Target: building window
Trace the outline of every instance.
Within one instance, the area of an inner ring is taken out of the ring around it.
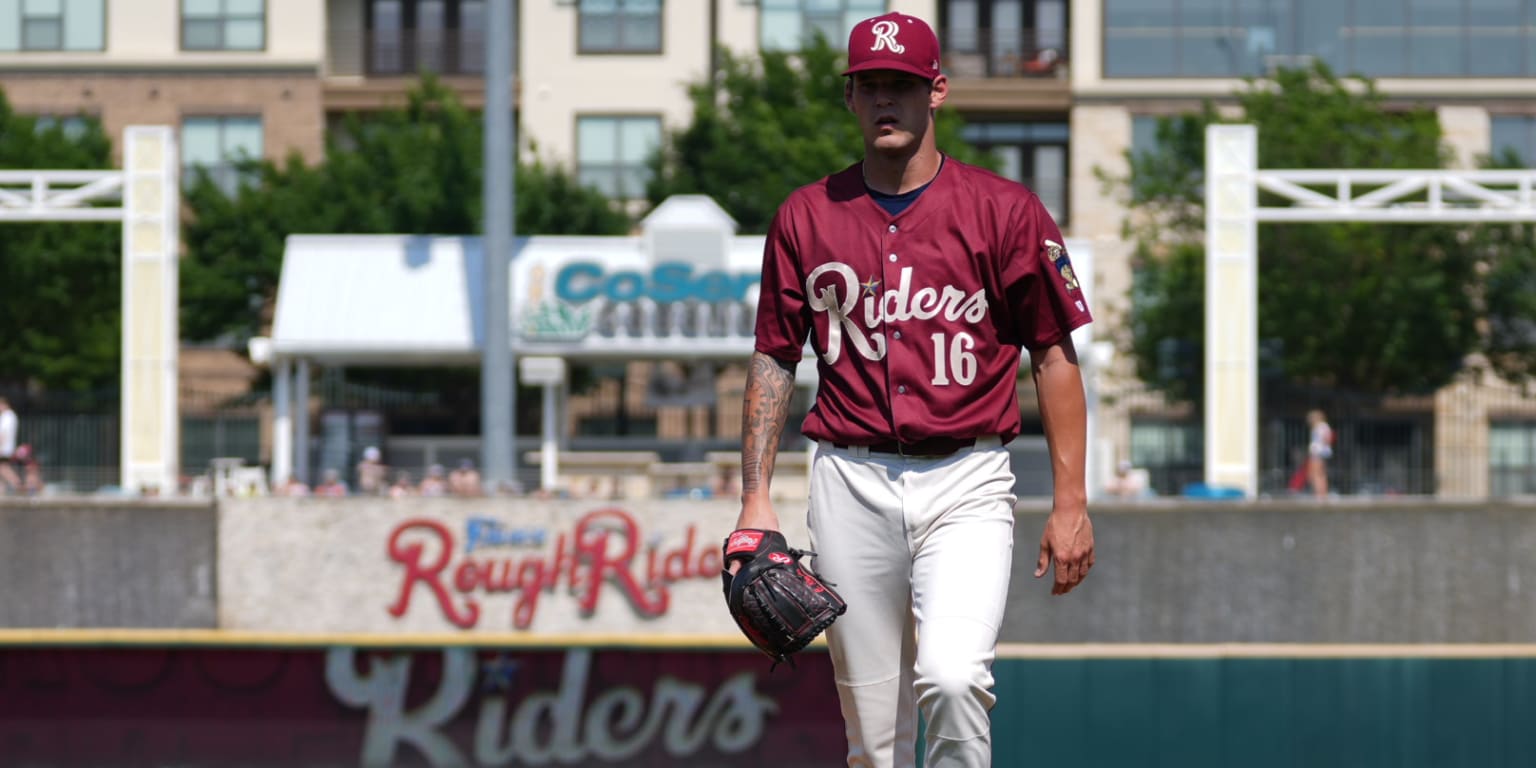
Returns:
[[[185,118],[182,127],[181,148],[184,185],[189,187],[197,180],[199,169],[205,170],[216,184],[228,194],[233,195],[241,185],[251,180],[241,166],[243,161],[258,159],[264,156],[263,124],[260,116],[205,116]]]
[[[1067,152],[1069,129],[1067,123],[975,122],[963,126],[962,133],[967,142],[980,149],[991,152],[1000,162],[999,175],[1026,185],[1036,193],[1058,224],[1065,224],[1067,211]]]
[[[0,0],[0,52],[29,51],[100,51],[104,49],[105,0]]]
[[[1147,470],[1150,486],[1158,495],[1181,495],[1186,484],[1203,481],[1203,451],[1202,430],[1200,425],[1188,422],[1132,416],[1129,459],[1135,467]]]
[[[1489,441],[1490,495],[1500,497],[1536,494],[1536,421],[1495,421],[1490,424]]]
[[[939,26],[946,74],[952,77],[1005,77],[1054,75],[1065,62],[1067,41],[1067,0],[945,0],[940,9]]]
[[[265,17],[264,0],[182,0],[182,49],[192,51],[258,51],[265,49]]]
[[[368,73],[383,75],[405,75],[428,71],[444,74],[480,74],[484,72],[486,12],[485,0],[369,0],[367,7],[367,35]],[[512,35],[513,56],[516,61],[516,36]]]
[[[91,119],[83,115],[37,115],[34,119],[34,133],[40,135],[57,130],[61,132],[64,137],[72,141],[79,139],[88,133]]]
[[[819,33],[837,50],[844,47],[853,26],[863,19],[883,14],[886,10],[885,0],[760,0],[760,43],[763,50],[798,51]]]
[[[1377,77],[1536,77],[1536,5],[1528,0],[1104,0],[1104,72],[1107,77],[1220,77],[1263,76],[1279,66],[1300,66],[1312,60],[1322,60],[1337,72]]]
[[[579,180],[582,184],[596,188],[610,198],[624,200],[642,198],[651,173],[647,161],[660,144],[662,131],[660,118],[652,116],[587,116],[577,118],[577,167]]]
[[[1496,160],[1500,160],[1509,155],[1513,155],[1515,160],[1524,168],[1536,167],[1536,116],[1528,115],[1495,115],[1491,117],[1490,150],[1492,157]]]
[[[660,53],[662,49],[662,0],[579,0],[578,51],[583,54],[641,53]]]

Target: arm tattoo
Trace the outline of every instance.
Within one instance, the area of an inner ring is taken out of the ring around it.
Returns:
[[[742,491],[744,496],[765,490],[772,476],[779,444],[787,420],[794,387],[794,371],[771,357],[755,352],[752,356],[746,385],[742,432]]]

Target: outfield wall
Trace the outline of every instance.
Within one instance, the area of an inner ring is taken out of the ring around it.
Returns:
[[[720,598],[718,543],[738,511],[730,502],[650,501],[601,503],[439,499],[403,502],[353,499],[232,499],[218,504],[53,502],[0,504],[0,628],[206,628],[288,634],[555,636],[601,638],[642,636],[691,641],[736,637]],[[1385,502],[1369,505],[1175,504],[1095,509],[1099,562],[1086,584],[1066,598],[1050,598],[1048,585],[1031,577],[1045,510],[1021,509],[1004,641],[1027,643],[1522,643],[1536,641],[1536,506]],[[802,512],[780,509],[791,543],[807,545]]]

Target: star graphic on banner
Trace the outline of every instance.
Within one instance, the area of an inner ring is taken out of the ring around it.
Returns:
[[[872,296],[876,294],[881,281],[871,276],[870,278],[861,284],[865,296]]]
[[[482,664],[480,690],[484,693],[491,693],[504,692],[510,690],[513,684],[520,666],[519,662],[503,653],[499,653]]]

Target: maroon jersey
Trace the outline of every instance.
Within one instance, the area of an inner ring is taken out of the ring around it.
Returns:
[[[808,334],[818,359],[819,389],[802,431],[809,438],[856,445],[998,435],[1009,441],[1021,430],[1016,386],[1021,347],[1036,349],[1057,343],[1092,318],[1054,222],[1034,192],[991,173],[947,158],[933,183],[904,211],[892,217],[865,192],[860,164],[795,191],[779,209],[767,236],[756,322],[756,351],[785,362],[799,361]]]

